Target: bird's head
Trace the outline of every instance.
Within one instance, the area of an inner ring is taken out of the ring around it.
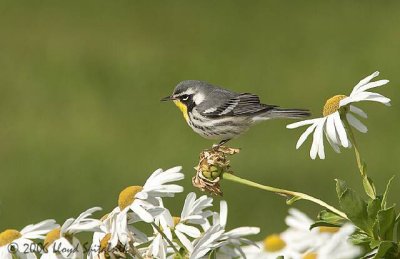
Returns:
[[[208,84],[202,81],[194,80],[187,80],[179,83],[175,88],[172,95],[166,97],[160,100],[163,101],[168,101],[172,100],[175,104],[182,112],[186,120],[188,120],[188,112],[192,111],[193,108],[203,102],[205,98],[205,95]]]

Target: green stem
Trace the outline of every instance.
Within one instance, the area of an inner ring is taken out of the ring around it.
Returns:
[[[179,252],[175,246],[174,246],[172,242],[165,234],[158,225],[153,222],[152,224],[151,222],[152,225],[161,235],[173,249],[175,253],[179,254]]]
[[[255,182],[245,179],[241,178],[230,173],[225,173],[222,175],[223,179],[230,180],[230,181],[246,185],[252,187],[279,194],[285,196],[290,196],[294,198],[302,199],[310,201],[315,203],[335,213],[343,218],[348,219],[347,215],[334,207],[318,199],[306,194],[300,192],[296,192],[278,188],[273,187],[259,184]]]
[[[353,132],[351,127],[347,120],[348,119],[342,118],[342,120],[344,123],[346,128],[351,142],[354,148],[355,152],[356,159],[358,167],[359,170],[362,177],[365,177],[366,175],[365,169],[364,167],[357,143]]]

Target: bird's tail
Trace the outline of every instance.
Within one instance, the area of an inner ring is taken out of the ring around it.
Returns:
[[[305,109],[291,109],[276,107],[274,107],[274,108],[258,115],[253,118],[254,121],[265,120],[277,118],[281,118],[298,119],[308,117],[311,115],[310,111]]]

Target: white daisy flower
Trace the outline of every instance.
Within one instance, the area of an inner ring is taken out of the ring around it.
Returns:
[[[251,241],[243,237],[245,236],[259,234],[260,229],[256,227],[239,227],[227,232],[225,230],[227,219],[228,210],[227,209],[227,203],[224,201],[220,201],[220,213],[214,213],[213,220],[213,224],[210,228],[206,225],[206,230],[204,234],[193,242],[193,251],[190,255],[190,259],[201,258],[211,251],[218,249],[217,257],[220,258],[225,257],[232,258],[240,256],[245,259],[247,257],[241,248],[242,244],[250,245],[248,244],[256,245]]]
[[[44,239],[46,234],[50,231],[58,226],[55,222],[55,220],[46,220],[36,224],[32,224],[25,227],[20,231],[13,229],[8,229],[0,233],[0,258],[5,259],[12,259],[16,257],[18,258],[25,259],[37,258],[34,252],[40,252],[41,248],[39,245],[35,244],[32,240],[37,239]],[[27,252],[27,247],[28,249],[29,252]]]
[[[390,107],[390,99],[379,94],[367,91],[367,90],[387,84],[389,80],[381,80],[373,82],[370,82],[373,78],[378,76],[380,72],[374,72],[374,73],[360,81],[353,89],[353,90],[349,96],[341,95],[337,95],[327,100],[323,110],[323,117],[298,122],[287,125],[287,128],[291,129],[300,127],[306,125],[310,125],[300,137],[296,145],[296,150],[300,147],[311,133],[313,133],[313,141],[310,152],[310,157],[314,160],[318,154],[320,159],[324,159],[325,155],[323,139],[324,133],[326,138],[334,150],[339,153],[341,146],[347,148],[352,145],[348,139],[343,119],[345,118],[350,125],[359,131],[363,133],[367,132],[367,127],[354,115],[357,115],[363,118],[367,118],[367,114],[359,108],[353,105],[353,103],[364,101],[369,101],[380,102]]]
[[[95,207],[90,209],[89,209],[79,215],[76,219],[72,218],[67,219],[61,227],[62,228],[56,228],[51,231],[47,234],[45,239],[44,244],[46,248],[46,253],[42,254],[41,258],[45,259],[52,258],[50,259],[61,258],[70,258],[74,259],[83,258],[83,248],[79,241],[74,235],[81,232],[94,232],[99,231],[102,222],[100,220],[89,218],[93,213],[102,209],[99,207]]]
[[[257,246],[252,245],[243,247],[243,251],[246,255],[247,259],[275,259],[282,255],[284,258],[293,259],[300,259],[301,255],[292,245],[294,244],[289,242],[291,241],[286,239],[286,235],[278,234],[273,234],[268,236],[261,242],[256,243]]]
[[[172,241],[176,237],[189,253],[193,253],[193,245],[189,238],[199,238],[201,234],[200,230],[192,225],[201,225],[207,223],[207,218],[213,214],[210,210],[204,211],[204,210],[212,206],[213,199],[204,195],[196,199],[196,194],[192,192],[187,195],[180,217],[172,217],[169,211],[165,210],[160,216],[156,218],[156,224],[159,225],[167,237]],[[156,257],[163,258],[167,255],[168,244],[163,238],[161,234],[155,230],[156,236],[153,240],[150,246],[151,254]]]
[[[156,170],[147,180],[143,186],[129,186],[122,191],[119,196],[118,204],[121,211],[128,212],[130,209],[133,213],[137,214],[140,219],[148,223],[154,222],[154,216],[149,211],[149,209],[153,209],[160,206],[160,197],[173,197],[175,194],[183,191],[183,187],[175,184],[166,184],[184,179],[184,174],[181,173],[181,167],[179,166],[164,171],[161,169]]]
[[[280,234],[274,234],[266,237],[263,242],[258,242],[259,248],[246,246],[243,249],[246,255],[250,259],[274,259],[280,256],[290,259],[325,259],[333,257],[320,257],[326,255],[332,255],[337,252],[329,249],[337,246],[338,254],[343,254],[342,251],[349,249],[349,254],[353,255],[359,252],[358,248],[350,244],[346,241],[348,237],[354,230],[354,226],[348,225],[341,227],[316,227],[310,230],[313,221],[305,214],[293,208],[289,210],[289,215],[286,217],[285,221],[289,228]],[[357,256],[351,257],[334,257],[340,259],[356,258]],[[337,241],[341,240],[342,244]]]
[[[352,244],[348,239],[351,234],[355,231],[355,227],[350,224],[346,224],[341,227],[338,232],[333,234],[330,239],[325,241],[322,245],[312,248],[303,255],[303,259],[349,259],[358,258],[362,253],[361,248]]]

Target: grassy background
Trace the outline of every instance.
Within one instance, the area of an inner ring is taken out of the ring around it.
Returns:
[[[368,112],[368,134],[357,134],[363,156],[368,163],[369,173],[381,191],[390,176],[399,172],[397,161],[399,152],[399,86],[400,2],[396,1],[304,1],[300,2],[278,1],[173,1],[19,1],[3,0],[0,7],[0,229],[21,227],[48,218],[54,218],[61,222],[92,206],[99,205],[109,211],[115,206],[119,191],[129,185],[140,185],[154,169],[182,165],[187,176],[183,183],[187,192],[192,191],[191,180],[200,150],[208,147],[213,143],[194,134],[184,122],[180,113],[171,103],[160,103],[159,99],[170,93],[177,82],[187,79],[202,79],[234,90],[258,93],[264,102],[289,107],[302,107],[311,109],[315,116],[319,116],[325,101],[330,96],[349,93],[358,80],[379,69],[383,77],[391,80],[390,86],[377,90],[393,99],[391,108],[374,103],[360,105]],[[244,149],[232,161],[237,175],[271,185],[306,192],[337,206],[333,178],[344,179],[357,190],[362,190],[352,150],[344,150],[339,156],[328,148],[326,161],[312,161],[308,155],[310,142],[297,152],[294,147],[302,130],[285,130],[286,121],[271,121],[257,126],[230,145]],[[281,197],[226,182],[223,187],[230,211],[228,226],[254,225],[262,227],[262,235],[284,229],[283,219],[289,209]],[[299,202],[295,206],[315,216],[320,208],[307,202]],[[177,214],[186,195],[182,194],[167,203]],[[394,184],[395,191],[400,187],[398,178]]]

